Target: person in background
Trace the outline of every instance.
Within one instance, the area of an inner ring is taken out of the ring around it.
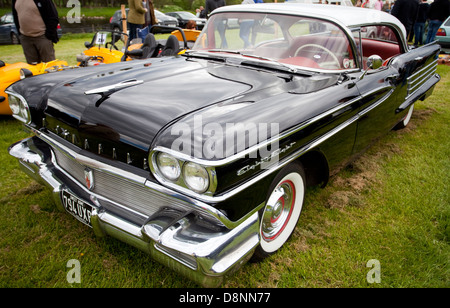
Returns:
[[[200,6],[199,11],[200,9],[199,16],[197,17],[202,18],[206,18],[206,11],[204,7],[202,6]]]
[[[391,11],[391,14],[399,19],[406,29],[406,37],[408,38],[410,34],[413,30],[413,26],[416,19],[419,4],[418,0],[397,0],[394,5]]]
[[[58,13],[54,4],[51,0],[12,0],[12,6],[13,18],[18,32],[20,33],[20,40],[27,63],[32,64],[43,62],[49,62],[55,60],[55,52],[53,44],[58,42],[57,28],[59,23]]]
[[[423,38],[425,26],[425,23],[427,19],[427,16],[430,5],[427,2],[427,0],[421,0],[421,2],[419,5],[417,17],[414,26],[414,46],[418,46],[423,44]]]
[[[383,6],[383,4],[382,0],[377,0],[374,5],[374,9],[379,10],[381,11]]]
[[[129,41],[137,37],[137,30],[142,28],[145,23],[145,14],[147,11],[146,7],[145,9],[141,0],[128,0],[129,10],[127,20],[128,18],[129,30]]]
[[[439,28],[449,15],[450,13],[450,0],[435,0],[430,6],[428,13],[428,17],[429,21],[428,26],[428,32],[425,44],[427,44],[434,41],[437,32]]]
[[[143,0],[144,6],[145,9],[146,7],[147,11],[145,14],[145,22],[144,26],[146,27],[147,26],[151,27],[153,25],[157,24],[157,20],[154,13],[154,9],[153,0]]]
[[[242,40],[243,40],[244,44],[244,48],[247,48],[251,46],[250,39],[250,32],[254,24],[254,20],[252,19],[241,19],[239,20],[240,30],[239,35]],[[245,5],[246,4],[255,4],[254,0],[243,0],[241,4]]]
[[[226,5],[225,0],[206,0],[205,3],[205,10],[206,18],[208,18],[210,13],[215,9]]]
[[[189,20],[187,23],[185,28],[189,30],[197,30],[197,26],[196,21],[192,20]]]
[[[206,18],[209,18],[209,14],[215,9],[226,5],[225,0],[206,0],[205,3],[205,10]],[[225,33],[226,25],[224,21],[216,21],[215,26],[221,38],[221,48],[228,48],[227,41],[225,35]]]

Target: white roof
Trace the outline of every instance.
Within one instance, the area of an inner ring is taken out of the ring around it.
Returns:
[[[406,37],[406,32],[404,27],[397,18],[385,12],[373,9],[368,9],[364,8],[334,5],[309,4],[284,2],[286,3],[269,3],[259,4],[239,5],[225,6],[217,9],[212,13],[225,12],[225,11],[232,12],[244,11],[257,12],[265,12],[304,16],[313,17],[331,20],[346,27],[350,28],[363,25],[378,23],[390,24],[397,27],[402,33],[404,38]]]

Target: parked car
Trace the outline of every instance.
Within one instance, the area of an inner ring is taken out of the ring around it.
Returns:
[[[180,56],[123,62],[25,79],[7,88],[10,104],[15,116],[35,135],[11,145],[8,152],[18,160],[24,172],[49,187],[59,208],[90,227],[99,236],[110,235],[141,249],[157,260],[204,286],[218,286],[226,276],[250,259],[260,260],[274,253],[287,243],[297,224],[302,223],[301,214],[307,187],[326,184],[331,173],[391,129],[405,127],[411,119],[415,102],[430,96],[441,77],[436,73],[439,44],[431,44],[413,49],[408,48],[405,28],[396,18],[386,13],[341,6],[275,3],[267,4],[225,6],[214,10],[193,49]],[[382,36],[369,39],[360,36],[365,27],[382,27],[379,32],[392,38],[386,41]],[[228,19],[239,20],[239,31],[224,27]]]
[[[450,17],[448,17],[443,23],[436,33],[436,39],[441,46],[445,48],[450,48]]]
[[[183,11],[178,11],[176,12],[171,12],[165,13],[166,15],[171,16],[177,19],[178,21],[179,27],[184,28],[186,28],[187,23],[192,20],[193,21],[195,21],[198,30],[202,30],[204,26],[206,23],[206,19],[204,18],[199,18],[197,17],[193,14],[189,12]]]
[[[166,15],[158,10],[154,10],[156,19],[157,19],[158,23],[158,25],[165,26],[177,27],[178,26],[178,22],[176,18]],[[121,10],[117,10],[110,19],[110,26],[111,30],[115,30],[119,32],[122,32],[122,15]],[[129,9],[127,7],[126,12],[127,17]],[[129,30],[129,26],[127,22],[127,27]],[[168,33],[171,30],[167,30]]]
[[[154,12],[155,12],[155,16],[158,21],[158,25],[164,26],[168,26],[175,27],[179,26],[178,21],[175,17],[169,16],[155,9]]]
[[[48,62],[43,62],[35,64],[30,64],[23,62],[18,62],[10,64],[0,60],[0,115],[11,115],[13,114],[10,108],[7,95],[4,90],[13,83],[18,81],[26,77],[48,73],[55,72],[74,67],[69,67],[67,62],[62,60],[56,60]]]
[[[15,25],[12,13],[7,13],[1,17],[0,20],[0,43],[7,44],[20,44],[20,36]],[[62,30],[60,25],[58,23],[57,33],[58,31],[58,37],[61,38],[62,34]]]
[[[0,43],[5,44],[20,44],[19,34],[14,23],[13,17],[12,13],[7,13],[0,18]]]

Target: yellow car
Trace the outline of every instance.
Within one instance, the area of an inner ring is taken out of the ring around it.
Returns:
[[[69,67],[66,61],[55,60],[50,62],[43,62],[38,64],[32,65],[22,62],[11,64],[5,63],[1,60],[0,63],[0,115],[12,115],[12,113],[8,103],[8,97],[6,93],[5,94],[5,89],[13,83],[27,77],[31,77],[32,76],[50,72],[58,71]]]
[[[183,53],[192,47],[201,31],[183,29],[176,27],[172,27],[156,25],[147,30],[148,34],[142,39],[133,40],[131,43],[127,42],[124,47],[125,54],[114,44],[128,35],[121,32],[104,30],[96,33],[91,42],[84,42],[87,49],[77,56],[78,66],[82,67],[113,63],[124,61],[162,56],[169,56]],[[161,33],[164,31],[173,30],[167,40],[157,40],[153,37],[153,33]]]

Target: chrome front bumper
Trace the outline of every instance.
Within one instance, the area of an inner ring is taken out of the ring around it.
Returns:
[[[218,287],[223,281],[225,276],[233,272],[249,259],[259,242],[259,215],[255,213],[233,228],[222,226],[215,228],[206,227],[198,222],[198,216],[180,212],[178,208],[163,207],[153,215],[147,217],[141,225],[124,218],[128,215],[119,215],[101,205],[107,201],[108,196],[100,196],[92,193],[87,188],[64,172],[56,162],[55,154],[51,147],[35,136],[21,141],[9,147],[9,153],[18,159],[22,170],[35,180],[51,189],[58,208],[65,211],[61,195],[63,190],[69,191],[80,199],[87,200],[93,208],[90,220],[94,233],[99,236],[111,236],[138,248],[150,254],[152,258],[167,266],[205,287]],[[122,214],[127,204],[120,204]]]

